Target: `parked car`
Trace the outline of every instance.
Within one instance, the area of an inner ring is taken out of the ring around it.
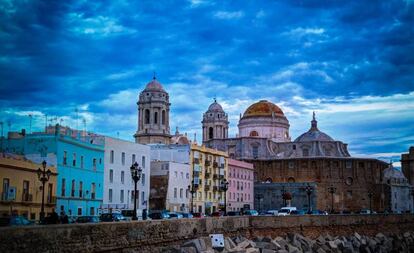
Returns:
[[[222,212],[220,212],[216,211],[218,212],[213,212],[211,215],[211,217],[220,217],[224,215]]]
[[[227,216],[240,216],[241,215],[240,211],[229,211],[228,213],[227,211]]]
[[[278,212],[278,216],[284,216],[291,215],[289,214],[293,211],[296,211],[297,210],[296,207],[282,207]]]
[[[168,214],[170,219],[179,219],[183,218],[183,215],[180,213],[173,212],[169,212]]]
[[[313,210],[312,213],[312,215],[327,215],[329,214],[325,211],[317,210]]]
[[[134,210],[121,210],[121,214],[127,219],[125,220],[132,220],[132,219],[134,215]]]
[[[193,213],[193,217],[196,218],[203,218],[206,216],[202,213]]]
[[[277,216],[278,214],[278,210],[269,210],[267,211],[266,211],[265,215],[268,216]]]
[[[1,217],[0,220],[0,226],[24,226],[31,225],[34,223],[31,221],[22,216],[10,216],[8,217]]]
[[[167,212],[159,211],[154,211],[156,212],[152,212],[147,216],[153,220],[157,220],[168,219],[170,218],[170,216]]]
[[[255,210],[245,210],[243,213],[243,215],[252,216],[258,216],[258,212]]]
[[[193,218],[193,215],[190,213],[181,213],[184,219],[185,218]]]
[[[101,214],[100,219],[102,222],[106,222],[121,221],[127,221],[127,220],[122,214],[118,213],[103,213],[105,214]]]
[[[362,214],[371,214],[371,210],[367,209],[361,209],[359,213]]]
[[[78,218],[77,216],[76,223],[99,223],[100,220],[99,219],[97,216],[79,216]]]
[[[290,215],[305,215],[305,211],[301,210],[292,210],[290,213]]]

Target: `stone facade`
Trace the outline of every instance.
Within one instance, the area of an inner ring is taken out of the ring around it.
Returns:
[[[384,198],[386,203],[389,208],[388,211],[395,213],[404,213],[413,211],[413,203],[412,186],[409,184],[407,179],[401,171],[393,167],[390,162],[389,168],[384,170],[383,183]]]
[[[138,103],[137,101],[138,109],[138,129],[134,137],[136,142],[141,144],[158,143],[169,144],[171,136],[170,134],[169,117],[170,108],[169,95],[158,81],[154,77],[152,81],[147,84],[144,90],[140,93]]]
[[[228,179],[229,185],[227,195],[228,211],[238,211],[243,210],[254,209],[254,204],[253,206],[254,198],[254,171],[253,164],[245,162],[232,159],[228,159]]]
[[[258,211],[277,210],[283,207],[288,206],[295,207],[299,210],[309,210],[308,200],[308,196],[306,192],[306,187],[309,186],[311,187],[312,191],[310,195],[310,210],[316,210],[318,205],[317,204],[317,198],[318,194],[317,190],[317,184],[313,183],[257,183],[254,185],[255,195],[255,206]],[[288,194],[288,198],[284,197],[284,194]]]

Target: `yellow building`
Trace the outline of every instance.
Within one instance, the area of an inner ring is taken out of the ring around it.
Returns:
[[[190,168],[192,175],[192,180],[193,186],[196,191],[193,195],[193,212],[199,212],[209,214],[216,211],[223,210],[225,201],[224,196],[225,192],[223,191],[222,186],[224,179],[227,180],[228,156],[226,152],[219,151],[215,149],[207,148],[204,146],[198,146],[196,143],[191,144],[190,161]]]
[[[0,179],[2,183],[0,206],[0,216],[15,214],[24,216],[31,220],[39,220],[40,216],[42,196],[42,183],[39,181],[37,173],[38,168],[42,168],[42,164],[38,164],[25,160],[23,157],[15,155],[4,155],[0,153]],[[52,173],[48,182],[45,183],[45,202],[44,209],[46,216],[56,207],[56,179],[57,177],[56,168],[48,165],[45,170],[50,169]]]

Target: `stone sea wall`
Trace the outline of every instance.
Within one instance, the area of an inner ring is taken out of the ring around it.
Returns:
[[[381,215],[340,215],[318,216],[252,217],[230,217],[152,221],[142,221],[111,223],[85,224],[57,225],[7,228],[0,228],[0,252],[160,252],[177,247],[190,240],[207,236],[214,233],[221,233],[228,237],[235,237],[240,236],[251,239],[260,236],[267,236],[272,238],[285,236],[296,233],[313,240],[322,235],[328,234],[332,236],[351,236],[356,232],[365,236],[376,236],[379,232],[387,236],[393,234],[402,236],[405,232],[414,231],[414,215],[407,214],[403,215]]]

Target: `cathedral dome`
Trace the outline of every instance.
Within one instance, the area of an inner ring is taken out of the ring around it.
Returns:
[[[223,108],[222,107],[218,102],[217,104],[216,98],[213,103],[209,106],[208,111],[208,112],[212,111],[219,112],[224,112]]]
[[[266,100],[261,100],[258,102],[253,104],[247,108],[243,115],[243,118],[248,117],[271,117],[274,115],[272,114],[284,116],[284,114],[282,110],[276,105]]]
[[[145,88],[144,91],[160,91],[165,92],[165,91],[161,84],[156,78],[157,77],[153,77],[153,80],[148,83]]]
[[[333,141],[335,140],[325,133],[319,130],[317,126],[317,122],[315,118],[315,113],[313,113],[313,119],[311,122],[311,128],[305,133],[304,133],[297,138],[296,138],[294,142],[301,142],[320,141]]]

